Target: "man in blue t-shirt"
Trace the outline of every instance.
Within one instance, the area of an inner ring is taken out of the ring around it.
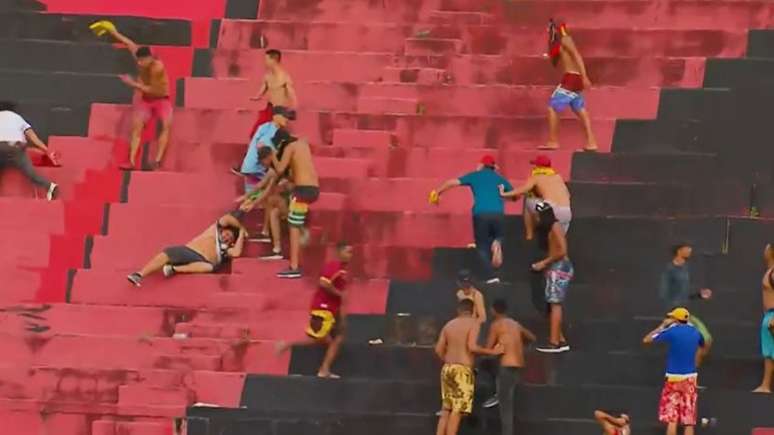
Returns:
[[[437,204],[445,191],[455,187],[466,186],[470,188],[474,196],[473,215],[473,228],[476,247],[482,259],[487,283],[492,284],[501,282],[493,270],[502,264],[502,242],[504,219],[504,200],[500,194],[500,185],[508,192],[513,189],[510,183],[496,171],[495,159],[490,155],[484,155],[477,170],[461,177],[448,180],[436,190],[432,191],[429,199],[432,204]]]
[[[696,355],[699,350],[705,347],[705,342],[701,333],[693,326],[689,324],[690,314],[687,309],[680,307],[671,311],[661,325],[646,335],[643,340],[644,344],[659,343],[665,343],[669,344],[664,386],[662,391],[659,409],[659,419],[662,423],[667,424],[667,435],[677,435],[678,424],[684,426],[686,435],[693,435],[697,417],[697,376]]]
[[[274,145],[272,139],[276,133],[281,128],[286,128],[290,120],[294,120],[296,116],[293,110],[282,107],[276,107],[274,111],[272,121],[260,125],[251,139],[239,170],[234,169],[234,172],[245,177],[245,194],[251,192],[259,181],[266,175],[267,169],[259,160],[258,155],[258,150],[262,147],[267,146],[274,149]]]

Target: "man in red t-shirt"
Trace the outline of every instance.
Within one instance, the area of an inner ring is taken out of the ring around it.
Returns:
[[[338,378],[339,376],[331,373],[330,368],[337,355],[344,337],[345,323],[345,314],[342,306],[346,298],[344,292],[346,285],[347,272],[346,268],[353,255],[353,248],[348,242],[339,242],[336,247],[337,259],[326,264],[323,269],[320,277],[318,287],[313,297],[310,310],[310,321],[305,333],[309,338],[303,341],[292,343],[278,342],[277,347],[277,352],[282,353],[292,346],[302,346],[326,344],[328,347],[317,375],[324,378]]]

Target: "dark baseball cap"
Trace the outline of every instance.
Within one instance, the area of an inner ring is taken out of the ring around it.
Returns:
[[[457,278],[457,282],[461,285],[466,284],[471,284],[472,282],[472,276],[470,271],[466,269],[463,269],[458,272]]]
[[[292,109],[288,108],[284,106],[275,106],[272,110],[273,115],[279,115],[284,117],[290,120],[295,120],[296,118],[296,111]]]

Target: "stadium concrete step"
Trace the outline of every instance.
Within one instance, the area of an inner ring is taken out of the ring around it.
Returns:
[[[0,37],[18,39],[88,42],[92,43],[97,40],[93,32],[89,29],[89,25],[98,20],[107,19],[114,23],[121,31],[139,44],[146,45],[172,45],[187,46],[191,45],[191,22],[187,20],[175,19],[152,19],[135,16],[78,15],[70,14],[24,12],[20,11],[8,12],[0,10]]]
[[[588,352],[573,350],[559,355],[542,354],[533,350],[526,354],[526,365],[523,371],[523,382],[527,384],[565,386],[601,385],[614,386],[621,385],[646,387],[660,384],[664,377],[665,355],[645,355],[639,353]],[[422,381],[433,379],[438,375],[442,364],[435,356],[432,346],[406,347],[361,344],[344,346],[332,370],[346,379],[360,379]],[[730,358],[714,354],[700,368],[700,384],[710,389],[723,389],[749,392],[758,385],[760,378],[760,362],[754,355],[747,358]],[[325,349],[307,347],[294,348],[289,371],[293,374],[315,376]],[[484,372],[480,367],[478,378],[482,381],[491,381]],[[490,368],[497,368],[496,362]]]
[[[67,72],[45,72],[26,70],[16,70],[2,69],[0,73],[0,86],[2,90],[0,95],[3,99],[49,102],[56,104],[68,104],[86,101],[97,101],[107,103],[130,103],[132,96],[132,90],[121,82],[116,75],[100,74],[82,74]]]
[[[27,120],[41,139],[45,141],[51,136],[57,135],[70,136],[85,136],[88,132],[90,104],[82,102],[70,104],[55,104],[48,102],[27,102],[21,101],[17,109],[19,114]]]
[[[356,129],[393,131],[400,143],[415,146],[450,146],[472,148],[513,148],[534,149],[546,141],[548,128],[545,117],[515,117],[451,116],[427,114],[423,115],[383,115],[330,112],[302,112],[293,124],[293,130],[304,132],[311,145],[332,143],[333,131],[337,129]],[[175,113],[176,127],[171,133],[170,148],[178,141],[186,143],[246,143],[258,112],[254,110],[225,110],[177,109]],[[107,140],[128,136],[131,117],[131,106],[105,104],[93,104],[91,113],[88,137]],[[585,145],[585,138],[577,120],[567,119],[561,122],[561,142],[570,149],[577,149]],[[599,118],[592,122],[600,151],[609,151],[616,121],[611,118]]]
[[[665,154],[611,153],[603,154],[577,153],[572,156],[572,181],[577,182],[587,181],[602,182],[650,182],[663,181],[678,183],[700,182],[712,177],[724,176],[716,171],[718,156],[711,154],[693,154],[685,153]],[[692,169],[686,172],[687,167]]]
[[[261,41],[267,41],[271,46],[281,49],[292,49],[404,53],[406,40],[436,43],[440,45],[423,48],[420,52],[424,54],[434,53],[439,54],[458,48],[461,53],[496,55],[541,55],[545,42],[545,30],[542,26],[507,28],[496,26],[461,26],[454,29],[443,27],[431,29],[427,26],[375,23],[367,24],[341,23],[318,23],[278,21],[246,21],[224,20],[221,25],[218,44],[218,48],[235,49],[260,48]],[[586,56],[647,55],[683,57],[737,57],[742,55],[746,47],[746,32],[735,30],[690,30],[644,29],[634,33],[612,28],[575,28],[572,33],[577,41],[583,41],[581,46]],[[436,39],[439,33],[442,38],[448,35],[449,30],[455,30],[463,38],[459,39]],[[608,43],[613,36],[620,44]]]

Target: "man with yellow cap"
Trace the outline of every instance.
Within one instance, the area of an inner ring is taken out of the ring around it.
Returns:
[[[694,435],[694,429],[697,418],[697,380],[696,353],[706,345],[702,334],[693,326],[689,324],[690,314],[688,310],[679,306],[667,314],[667,318],[655,329],[647,334],[643,339],[643,344],[660,343],[667,343],[669,347],[664,385],[661,396],[659,407],[659,420],[667,426],[666,435],[677,435],[678,425],[684,426],[684,435]]]

